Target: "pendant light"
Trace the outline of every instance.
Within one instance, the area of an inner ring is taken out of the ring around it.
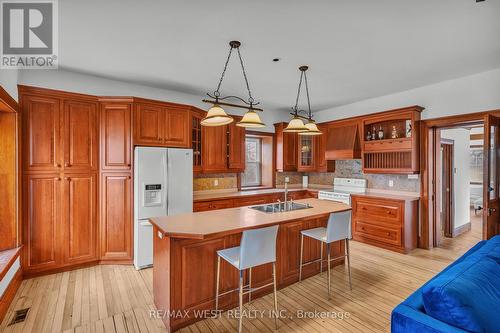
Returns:
[[[225,110],[220,106],[227,106],[239,108],[243,108],[248,110],[240,121],[235,126],[257,128],[266,126],[261,120],[257,112],[264,110],[254,107],[260,103],[257,103],[252,96],[244,66],[239,47],[242,45],[239,41],[232,41],[229,43],[230,49],[217,87],[212,96],[210,93],[206,93],[213,100],[204,100],[202,102],[211,103],[212,107],[208,111],[206,117],[201,121],[201,125],[206,126],[221,126],[233,122],[233,118],[225,112]],[[229,96],[221,97],[220,90],[231,55],[234,49],[236,49],[242,70],[248,94],[248,99],[247,101],[237,96]],[[246,105],[234,104],[223,102],[227,99],[236,99],[245,104]]]
[[[298,133],[300,135],[321,135],[322,133],[318,128],[315,122],[312,117],[312,113],[310,105],[310,101],[307,78],[306,71],[308,70],[308,66],[302,66],[298,68],[301,72],[295,106],[292,108],[293,112],[291,114],[293,117],[286,128],[285,127],[284,132]],[[308,112],[303,110],[298,110],[298,103],[303,79],[304,79],[307,99],[308,107]],[[300,113],[307,113],[307,117],[300,115]],[[307,122],[304,125],[304,119]]]

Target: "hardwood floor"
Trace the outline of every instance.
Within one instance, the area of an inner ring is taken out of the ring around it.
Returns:
[[[443,246],[429,251],[418,249],[407,255],[396,253],[356,242],[351,242],[353,290],[349,292],[347,275],[343,266],[334,268],[332,275],[333,295],[331,301],[326,298],[326,274],[318,275],[278,291],[279,308],[286,311],[287,318],[280,320],[279,332],[386,332],[390,330],[390,313],[394,307],[421,285],[480,240],[481,234],[480,224],[473,222],[471,231],[452,239],[446,239]],[[166,332],[161,320],[150,317],[150,310],[154,310],[152,295],[152,269],[137,271],[131,266],[107,266],[103,265],[24,280],[0,328],[1,332]],[[181,330],[181,332],[227,332],[236,331],[237,321],[226,312],[220,318],[201,321]],[[252,332],[273,331],[274,322],[266,316],[262,318],[244,319],[244,330]],[[245,306],[246,310],[272,310],[272,296],[268,295]],[[14,311],[30,307],[27,318],[24,322],[8,326]],[[299,311],[310,311],[311,316],[318,312],[329,313],[330,318],[299,318]],[[332,318],[334,312],[337,316],[349,314],[345,319]]]

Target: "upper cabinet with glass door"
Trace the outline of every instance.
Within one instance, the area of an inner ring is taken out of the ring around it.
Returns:
[[[315,140],[316,142],[317,138],[313,136],[306,136],[298,135],[298,163],[297,170],[301,172],[311,171],[315,171],[316,167],[315,151],[316,147]]]

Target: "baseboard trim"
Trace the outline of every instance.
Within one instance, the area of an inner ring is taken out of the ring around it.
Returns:
[[[0,299],[0,323],[2,322],[9,308],[9,307],[13,300],[20,286],[23,279],[22,269],[20,267],[12,279],[9,285]]]
[[[471,223],[469,222],[459,227],[455,228],[454,228],[452,236],[455,237],[456,237],[462,234],[471,230]]]

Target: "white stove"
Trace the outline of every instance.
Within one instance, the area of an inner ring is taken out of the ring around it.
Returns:
[[[332,190],[319,191],[318,196],[319,199],[337,201],[350,205],[351,203],[351,193],[363,193],[366,191],[367,183],[366,179],[343,178],[334,178],[334,186]]]

